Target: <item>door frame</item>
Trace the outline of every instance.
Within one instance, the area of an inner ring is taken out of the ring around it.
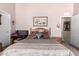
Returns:
[[[62,41],[64,41],[63,36],[63,22],[62,18],[65,17],[70,17],[72,20],[72,16],[60,16],[60,20],[61,24],[60,22],[61,26],[60,24],[61,30],[61,35]]]
[[[9,28],[9,44],[10,46],[11,38],[11,23],[12,19],[11,21],[11,16],[12,15],[8,14],[10,23]]]

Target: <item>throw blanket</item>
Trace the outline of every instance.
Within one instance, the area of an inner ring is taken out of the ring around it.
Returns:
[[[71,51],[67,48],[64,46],[60,44],[47,44],[43,43],[45,44],[41,43],[43,44],[37,43],[16,43],[10,46],[6,49],[3,51],[1,55],[4,56],[72,56],[75,55],[71,52],[73,51]]]

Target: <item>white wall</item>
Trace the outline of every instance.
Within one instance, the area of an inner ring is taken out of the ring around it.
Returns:
[[[22,3],[24,4],[19,3],[21,4],[17,3],[15,6],[16,18],[16,22],[15,26],[17,26],[14,28],[19,29],[24,29],[22,30],[31,29],[29,28],[33,27],[33,16],[48,16],[48,27],[51,27],[51,36],[57,37],[61,37],[61,28],[59,29],[57,29],[57,25],[58,23],[61,24],[60,21],[60,16],[63,16],[65,12],[70,12],[71,16],[73,13],[73,4],[67,4],[69,3],[63,4],[65,3],[61,4],[57,3],[49,4],[26,4]]]

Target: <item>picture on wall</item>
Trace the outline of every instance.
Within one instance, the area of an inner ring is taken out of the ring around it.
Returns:
[[[48,26],[48,17],[46,16],[37,16],[33,17],[33,26]]]

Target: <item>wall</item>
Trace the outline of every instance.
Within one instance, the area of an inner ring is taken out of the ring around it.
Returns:
[[[0,3],[0,10],[2,10],[10,14],[11,16],[11,20],[15,20],[15,4],[13,3]],[[13,32],[15,29],[13,25],[11,25],[12,29],[11,31]]]
[[[74,3],[73,10],[74,15],[79,14],[79,3]]]
[[[56,3],[50,4],[41,4],[43,3],[39,4],[26,4],[22,3],[24,4],[19,3],[21,4],[18,3],[16,4],[15,5],[16,18],[16,22],[15,27],[16,29],[20,29],[24,30],[29,29],[32,27],[33,27],[33,16],[48,16],[48,27],[50,28],[51,26],[51,36],[57,37],[61,37],[61,28],[58,29],[57,26],[57,24],[60,24],[61,26],[60,16],[63,16],[65,12],[69,12],[72,16],[73,12],[73,4],[67,4],[69,3],[63,4]]]

